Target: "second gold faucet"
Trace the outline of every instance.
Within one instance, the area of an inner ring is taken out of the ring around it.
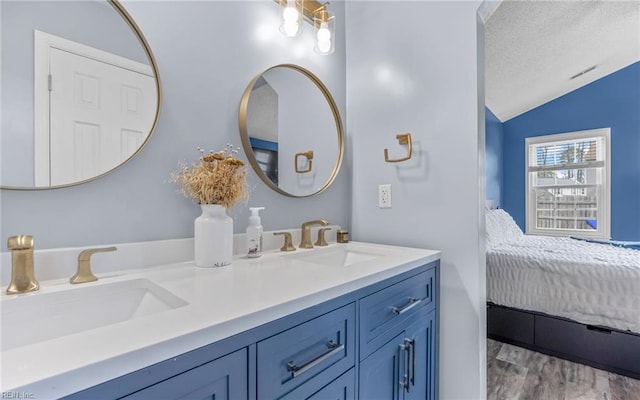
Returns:
[[[311,240],[311,235],[310,230],[311,226],[319,225],[322,226],[326,226],[330,223],[328,221],[323,219],[318,219],[320,220],[315,220],[304,222],[301,227],[301,240],[299,248],[303,248],[307,249],[314,248]]]

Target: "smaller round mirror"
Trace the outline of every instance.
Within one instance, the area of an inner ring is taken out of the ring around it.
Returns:
[[[272,67],[257,75],[249,84],[242,97],[239,114],[239,126],[243,147],[250,163],[257,174],[270,188],[284,195],[292,197],[307,197],[322,192],[334,181],[342,162],[344,150],[344,135],[339,111],[336,104],[327,88],[313,73],[299,66],[290,64],[280,64]]]

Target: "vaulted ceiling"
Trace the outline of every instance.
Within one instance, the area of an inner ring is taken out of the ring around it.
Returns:
[[[616,1],[566,1],[520,1],[511,0],[502,2],[485,24],[485,82],[487,107],[503,122],[640,60],[640,0]]]

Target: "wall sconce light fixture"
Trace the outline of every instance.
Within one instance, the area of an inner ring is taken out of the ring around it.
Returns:
[[[316,35],[316,44],[314,50],[317,54],[328,55],[334,52],[335,48],[334,44],[335,40],[335,16],[332,12],[328,10],[328,2],[322,3],[315,0],[273,0],[283,8],[280,21],[280,30],[286,37],[296,37],[302,30],[303,19],[310,24],[317,30]]]

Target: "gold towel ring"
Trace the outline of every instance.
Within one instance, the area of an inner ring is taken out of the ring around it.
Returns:
[[[407,155],[404,157],[396,159],[389,159],[388,153],[388,149],[384,148],[384,154],[385,162],[392,163],[400,162],[409,160],[412,156],[412,141],[410,133],[405,133],[403,134],[397,134],[396,137],[400,145],[407,145],[408,147]]]
[[[312,150],[295,154],[295,160],[294,158],[295,168],[295,172],[298,173],[306,173],[311,172],[312,166],[312,162],[314,154]],[[308,163],[308,167],[306,170],[302,170],[298,168],[298,158],[300,157],[304,157],[307,159]]]

